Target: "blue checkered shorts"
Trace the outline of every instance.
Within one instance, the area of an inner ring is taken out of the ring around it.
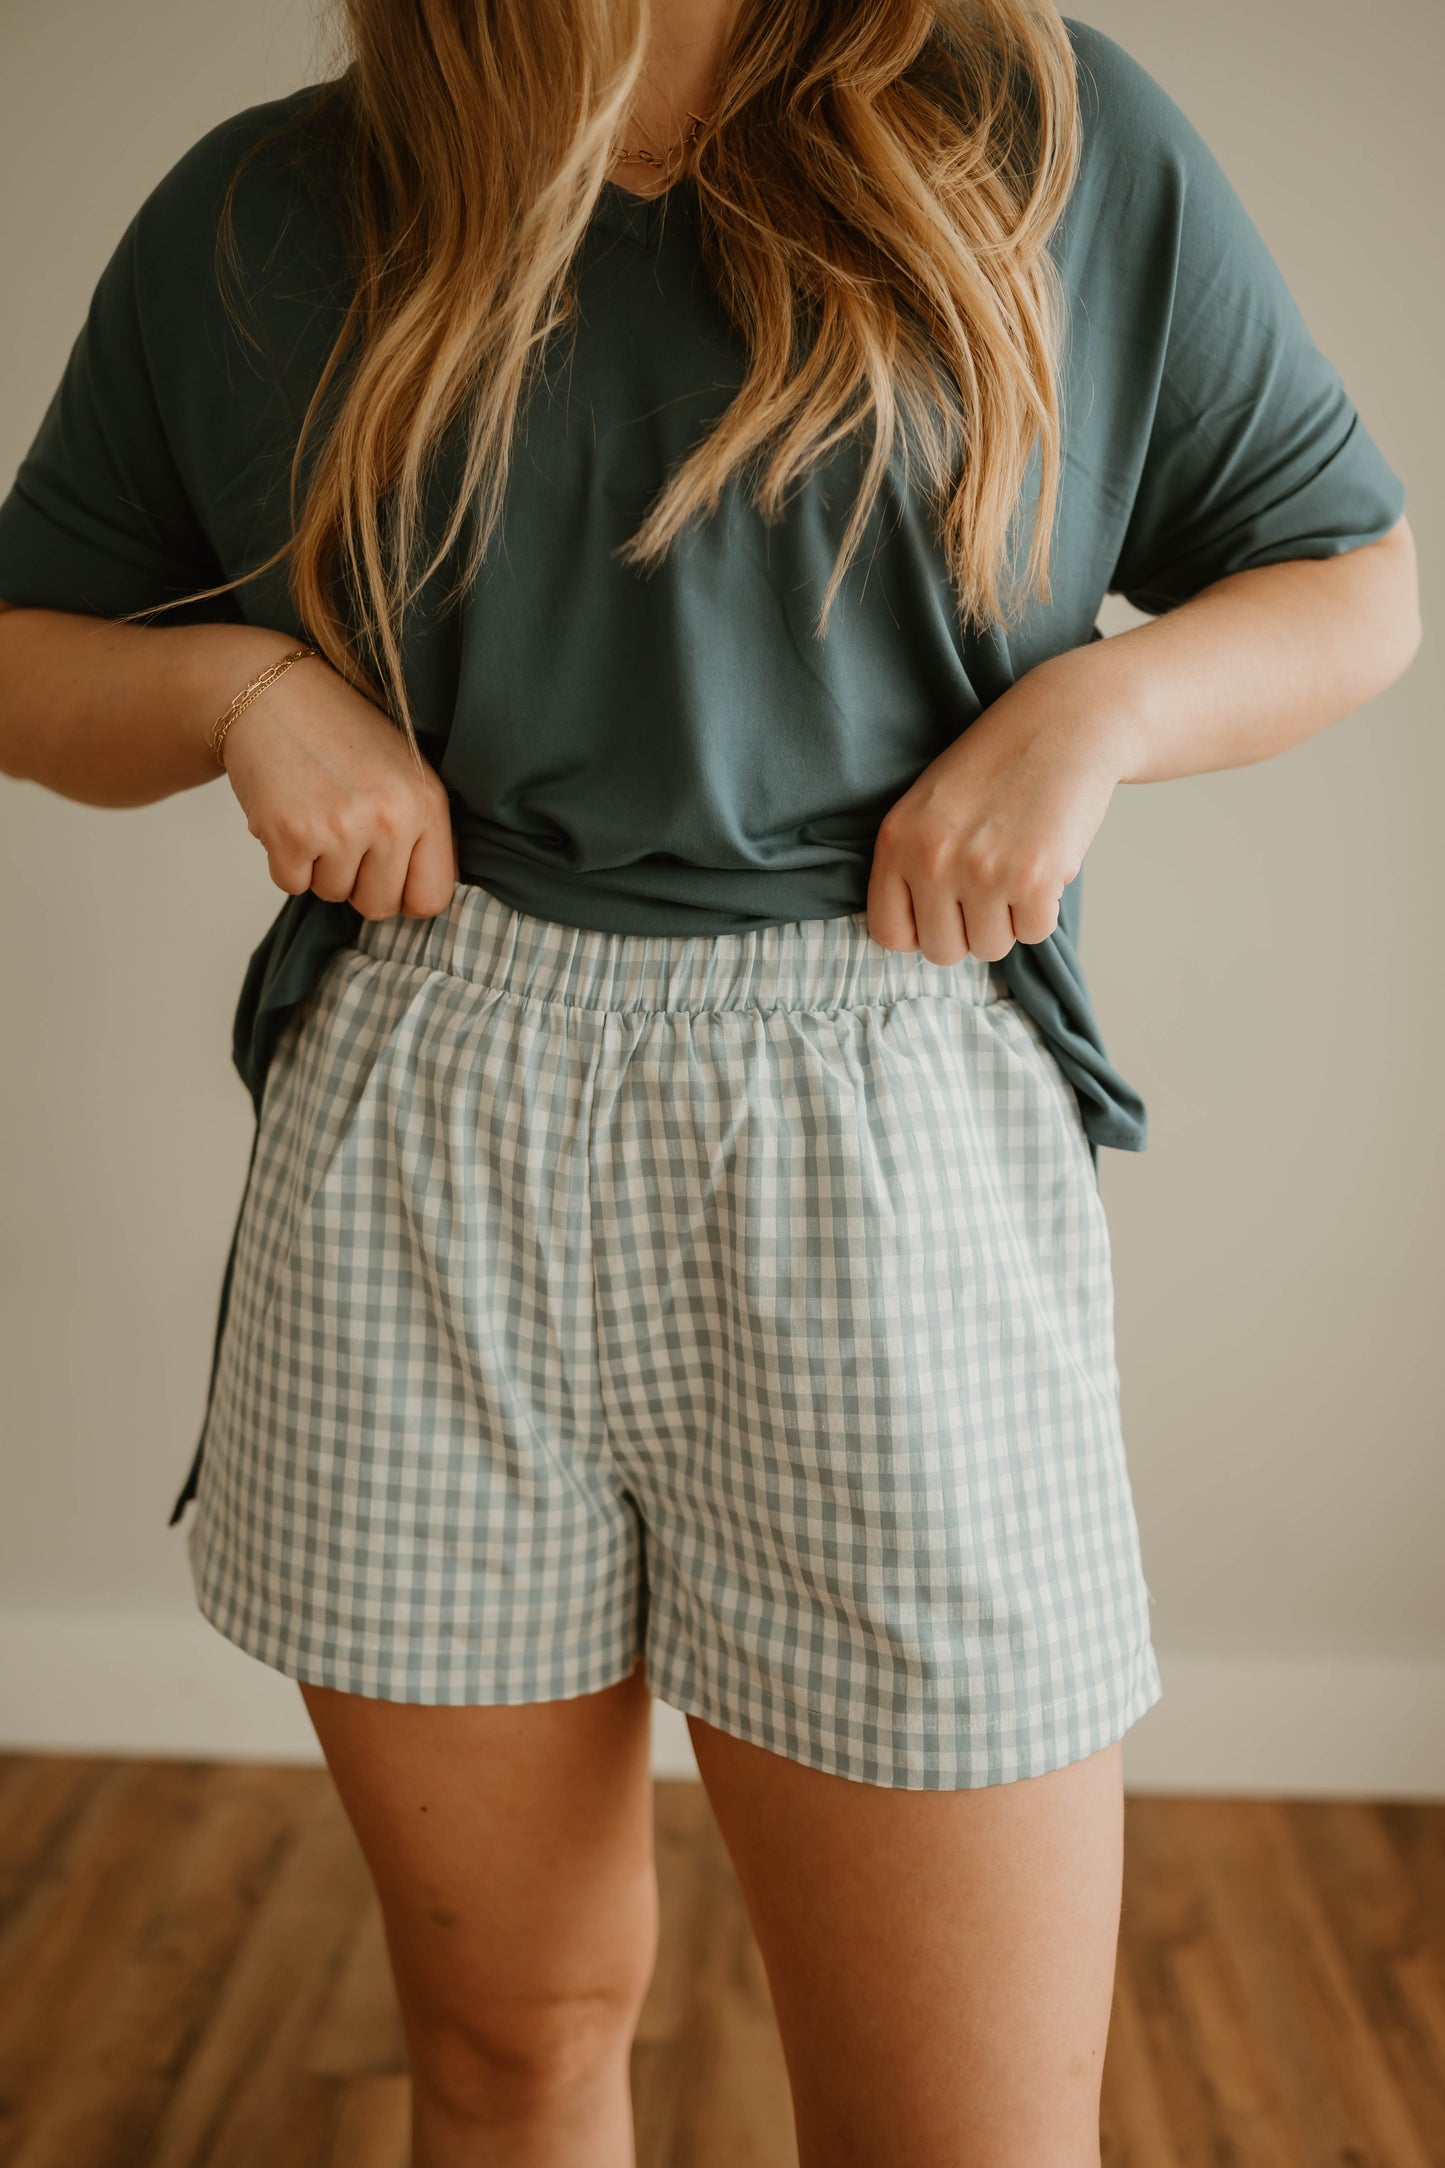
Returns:
[[[187,1546],[202,1614],[241,1649],[296,1679],[405,1703],[518,1703],[582,1695],[644,1668],[659,1699],[801,1763],[888,1787],[956,1788],[1013,1780],[1073,1761],[1114,1740],[1161,1696],[1119,1412],[1109,1231],[1076,1095],[997,968],[971,956],[951,967],[875,943],[862,913],[695,938],[610,933],[532,917],[462,882],[437,918],[365,922],[290,1019],[267,1074]]]

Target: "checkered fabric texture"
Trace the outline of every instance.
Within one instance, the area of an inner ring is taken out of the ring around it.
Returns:
[[[1120,1416],[1109,1229],[1075,1092],[995,966],[971,956],[951,967],[874,942],[862,913],[692,938],[606,932],[535,918],[463,882],[436,919],[365,922],[294,1014],[268,1071],[187,1547],[201,1613],[229,1640],[289,1677],[388,1700],[438,1704],[523,1703],[593,1692],[644,1666],[659,1699],[778,1753],[849,1778],[901,1788],[960,1788],[1013,1780],[1069,1763],[1116,1739],[1161,1696]]]

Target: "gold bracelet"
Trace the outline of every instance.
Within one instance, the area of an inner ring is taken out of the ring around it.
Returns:
[[[210,747],[219,765],[225,767],[221,746],[227,732],[238,715],[278,676],[298,660],[319,653],[312,645],[302,645],[271,664],[242,688],[213,728],[209,740]]]

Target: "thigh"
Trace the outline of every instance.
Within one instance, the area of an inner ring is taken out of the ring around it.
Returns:
[[[767,1973],[792,2087],[802,2168],[1041,2168],[1097,2168],[1099,2099],[1115,1967],[1122,1877],[1123,1803],[1120,1743],[1030,1778],[954,1792],[881,1787],[814,1770],[690,1718],[698,1764],[735,1869]]]
[[[640,2006],[655,1961],[657,1929],[648,1690],[641,1667],[611,1688],[570,1698],[513,1705],[449,1706],[391,1702],[305,1684],[300,1691],[378,1893],[404,2021],[415,2050],[448,2031],[502,2052],[545,2055],[552,2018],[572,2031],[592,2013],[602,2027],[624,2025]]]

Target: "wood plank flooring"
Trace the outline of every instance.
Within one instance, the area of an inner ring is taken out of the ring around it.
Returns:
[[[52,1755],[0,1755],[0,2168],[406,2168],[409,2083],[378,1913],[358,1848],[324,1769]],[[1115,2003],[1104,2081],[1103,2156],[1108,2168],[1445,2168],[1445,1805],[1130,1797],[1126,1804],[1126,1878]],[[665,1780],[657,1784],[657,1847],[664,1939],[632,2057],[639,2168],[797,2168],[786,2078],[762,1965],[702,1786]]]

